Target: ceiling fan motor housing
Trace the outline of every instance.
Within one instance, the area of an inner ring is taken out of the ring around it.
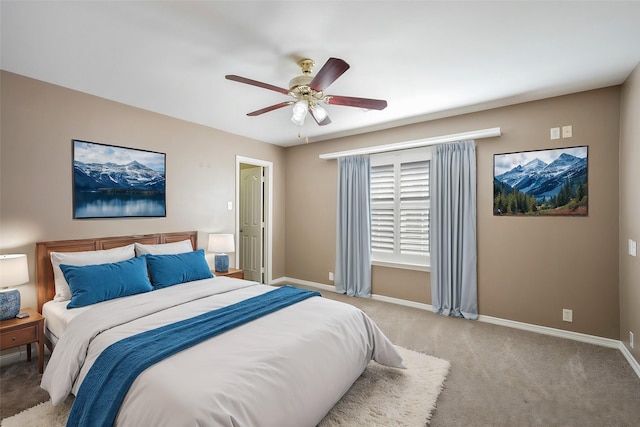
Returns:
[[[290,95],[299,100],[303,100],[307,101],[312,105],[323,98],[323,94],[322,91],[315,91],[309,86],[314,77],[310,75],[315,64],[313,60],[309,59],[303,59],[297,63],[300,67],[303,74],[290,80],[289,85]]]
[[[303,75],[295,77],[289,81],[289,89],[292,91],[297,88],[301,86],[306,86],[307,88],[309,84],[313,79],[313,77],[309,75]]]
[[[292,79],[289,84],[290,90],[289,94],[293,97],[299,100],[306,100],[312,105],[319,101],[322,101],[324,97],[323,91],[316,91],[312,89],[309,85],[313,78],[312,76],[306,75],[302,75]]]

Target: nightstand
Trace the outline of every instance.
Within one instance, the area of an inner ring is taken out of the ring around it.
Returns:
[[[212,270],[212,273],[216,276],[224,276],[236,278],[240,279],[244,279],[244,274],[243,270],[236,269],[232,268],[229,268],[227,272],[220,272]]]
[[[38,355],[39,373],[43,373],[44,361],[44,317],[34,310],[27,308],[20,311],[29,313],[29,317],[21,319],[16,318],[2,321],[0,321],[0,350],[9,349],[23,345],[27,345],[27,359],[31,362],[31,343],[37,343]]]

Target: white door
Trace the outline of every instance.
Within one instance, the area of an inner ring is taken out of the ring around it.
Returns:
[[[264,197],[263,190],[263,167],[255,166],[247,168],[242,168],[240,175],[240,234],[241,268],[244,272],[244,279],[265,283],[262,276],[263,268],[263,244],[264,228],[263,201]]]

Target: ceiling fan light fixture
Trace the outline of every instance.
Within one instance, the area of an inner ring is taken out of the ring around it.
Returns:
[[[316,121],[319,123],[323,121],[327,118],[328,114],[326,110],[322,107],[316,104],[314,104],[311,108],[311,112]]]
[[[300,100],[295,103],[292,110],[292,115],[291,120],[295,125],[301,126],[304,124],[304,120],[306,116],[308,108],[308,102],[305,100]]]

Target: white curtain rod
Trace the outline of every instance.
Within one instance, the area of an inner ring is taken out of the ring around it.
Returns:
[[[322,159],[335,159],[340,157],[364,154],[368,154],[379,153],[404,149],[414,148],[456,141],[473,139],[473,140],[493,137],[497,137],[501,135],[501,129],[497,127],[486,129],[459,133],[433,137],[423,139],[362,148],[337,152],[322,154],[318,157]]]

